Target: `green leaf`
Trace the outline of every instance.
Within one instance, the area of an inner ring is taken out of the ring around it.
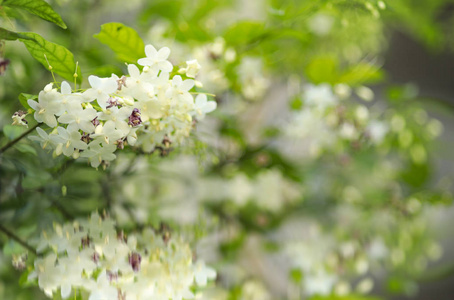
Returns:
[[[338,75],[338,60],[334,57],[327,56],[325,57],[319,57],[314,59],[310,62],[306,68],[306,75],[309,80],[314,84],[327,83],[333,84],[337,81]]]
[[[31,108],[28,103],[27,100],[31,99],[36,100],[38,99],[38,97],[37,95],[33,95],[24,93],[21,93],[19,96],[19,100],[23,107],[28,110],[28,109],[32,109]]]
[[[145,53],[144,50],[145,46],[143,41],[135,30],[123,24],[119,23],[108,23],[101,25],[101,31],[97,34],[94,35],[94,37],[104,44],[111,48],[116,54],[118,59],[125,62],[130,63],[136,63],[138,59],[145,57]]]
[[[262,23],[258,22],[244,21],[235,24],[227,29],[226,33],[224,34],[224,38],[227,44],[234,46],[247,45],[259,41],[261,37],[263,37],[267,34]]]
[[[18,243],[11,239],[4,245],[3,250],[3,254],[7,256],[11,256],[13,254],[20,254],[26,252],[27,250],[22,246]]]
[[[23,9],[45,20],[56,24],[64,29],[68,28],[62,19],[59,14],[57,14],[47,2],[43,0],[4,0],[2,5],[10,7]]]
[[[5,125],[3,128],[3,132],[6,137],[10,140],[12,140],[20,136],[22,133],[26,131],[26,128],[21,126]]]
[[[21,287],[25,287],[36,286],[36,283],[32,281],[28,281],[28,277],[31,272],[31,269],[26,269],[21,275],[19,279],[19,284]]]
[[[19,151],[23,153],[29,153],[35,156],[37,156],[38,155],[36,149],[31,146],[32,145],[21,143],[19,143],[14,146],[14,148],[15,148]]]
[[[368,83],[380,81],[384,76],[382,71],[376,66],[370,64],[364,63],[359,64],[354,66],[345,71],[338,79],[338,83],[343,83],[347,84],[351,86],[356,86]]]
[[[303,274],[301,270],[297,269],[292,269],[290,272],[290,277],[294,283],[299,284],[300,284],[303,279]]]
[[[0,27],[0,40],[11,40],[24,39],[33,40],[33,39],[29,37],[16,32],[10,31],[6,29]]]
[[[49,63],[52,68],[52,71],[56,73],[68,81],[73,82],[74,78],[73,76],[76,69],[76,65],[73,54],[65,47],[48,41],[36,33],[28,32],[22,32],[22,34],[33,40],[20,38],[20,41],[24,43],[27,49],[34,58],[47,68]],[[77,82],[82,83],[82,76],[79,68],[77,71]]]

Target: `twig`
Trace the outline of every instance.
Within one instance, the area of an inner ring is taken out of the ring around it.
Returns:
[[[15,139],[11,141],[4,146],[0,149],[0,154],[1,154],[11,147],[23,138],[33,131],[42,124],[40,123],[37,124],[25,132]]]
[[[35,248],[34,248],[12,232],[10,231],[1,224],[0,225],[0,231],[1,231],[10,238],[14,240],[20,244],[28,250],[34,254],[37,255]]]

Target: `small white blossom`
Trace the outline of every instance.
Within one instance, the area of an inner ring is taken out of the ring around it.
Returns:
[[[184,70],[187,76],[191,78],[195,78],[199,71],[200,71],[201,67],[197,60],[195,58],[194,60],[186,61],[187,66]]]
[[[81,153],[80,157],[88,158],[92,167],[96,168],[104,161],[112,161],[117,157],[112,153],[116,151],[116,146],[112,144],[108,144],[95,140],[88,145],[88,149]]]
[[[193,114],[191,115],[196,115],[199,120],[202,120],[205,116],[206,114],[211,112],[215,110],[218,104],[214,101],[207,101],[207,96],[204,94],[200,94],[196,97],[195,101],[195,105]]]
[[[62,153],[66,156],[69,156],[74,155],[73,154],[76,149],[79,150],[83,150],[87,149],[87,144],[81,141],[81,135],[77,129],[74,129],[74,126],[68,126],[68,130],[62,127],[57,127],[58,136],[61,140],[62,145],[63,145],[62,149]]]
[[[91,121],[97,116],[96,110],[92,108],[85,108],[84,110],[80,103],[74,102],[67,107],[69,108],[67,112],[59,117],[58,120],[61,123],[71,125],[75,125],[79,129],[87,133],[91,133],[94,131],[95,127]]]
[[[20,110],[16,112],[12,115],[13,122],[12,125],[18,125],[28,127],[28,123],[24,118],[26,117],[27,113],[23,111]]]
[[[56,127],[58,123],[57,124],[56,116],[63,114],[63,107],[61,102],[60,95],[55,89],[50,89],[50,91],[48,87],[48,91],[44,90],[40,92],[38,98],[38,102],[34,100],[30,99],[27,102],[31,108],[35,110],[34,116],[35,120],[41,123],[43,122],[50,127]]]
[[[147,66],[156,73],[159,71],[167,72],[171,72],[173,68],[172,64],[167,60],[170,54],[170,50],[167,46],[162,48],[158,51],[151,45],[146,45],[145,48],[146,58],[142,58],[138,60],[138,64],[143,66]]]
[[[107,103],[110,95],[116,91],[118,87],[118,84],[115,77],[106,78],[102,78],[92,75],[88,76],[88,80],[92,88],[85,91],[83,94],[90,102],[96,99],[98,103],[101,108],[106,109]]]

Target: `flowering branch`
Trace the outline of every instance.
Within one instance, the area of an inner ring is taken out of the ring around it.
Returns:
[[[37,253],[35,249],[30,245],[24,241],[19,237],[17,235],[10,231],[1,224],[0,225],[0,231],[1,231],[10,238],[14,240],[20,244],[25,248],[34,254],[37,255]]]
[[[23,138],[33,131],[42,124],[40,123],[37,124],[25,132],[15,139],[11,141],[4,146],[0,149],[0,154],[4,152],[8,149],[14,145]]]

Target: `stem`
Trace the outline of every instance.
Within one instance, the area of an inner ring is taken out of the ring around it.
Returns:
[[[15,139],[11,141],[4,146],[0,149],[0,154],[1,154],[11,147],[19,141],[30,133],[42,124],[39,123],[37,124],[25,132]]]
[[[12,232],[10,231],[1,224],[0,225],[0,231],[1,231],[10,238],[14,240],[20,244],[25,248],[34,254],[37,255],[37,253],[35,249],[30,245],[24,241],[19,237]]]

